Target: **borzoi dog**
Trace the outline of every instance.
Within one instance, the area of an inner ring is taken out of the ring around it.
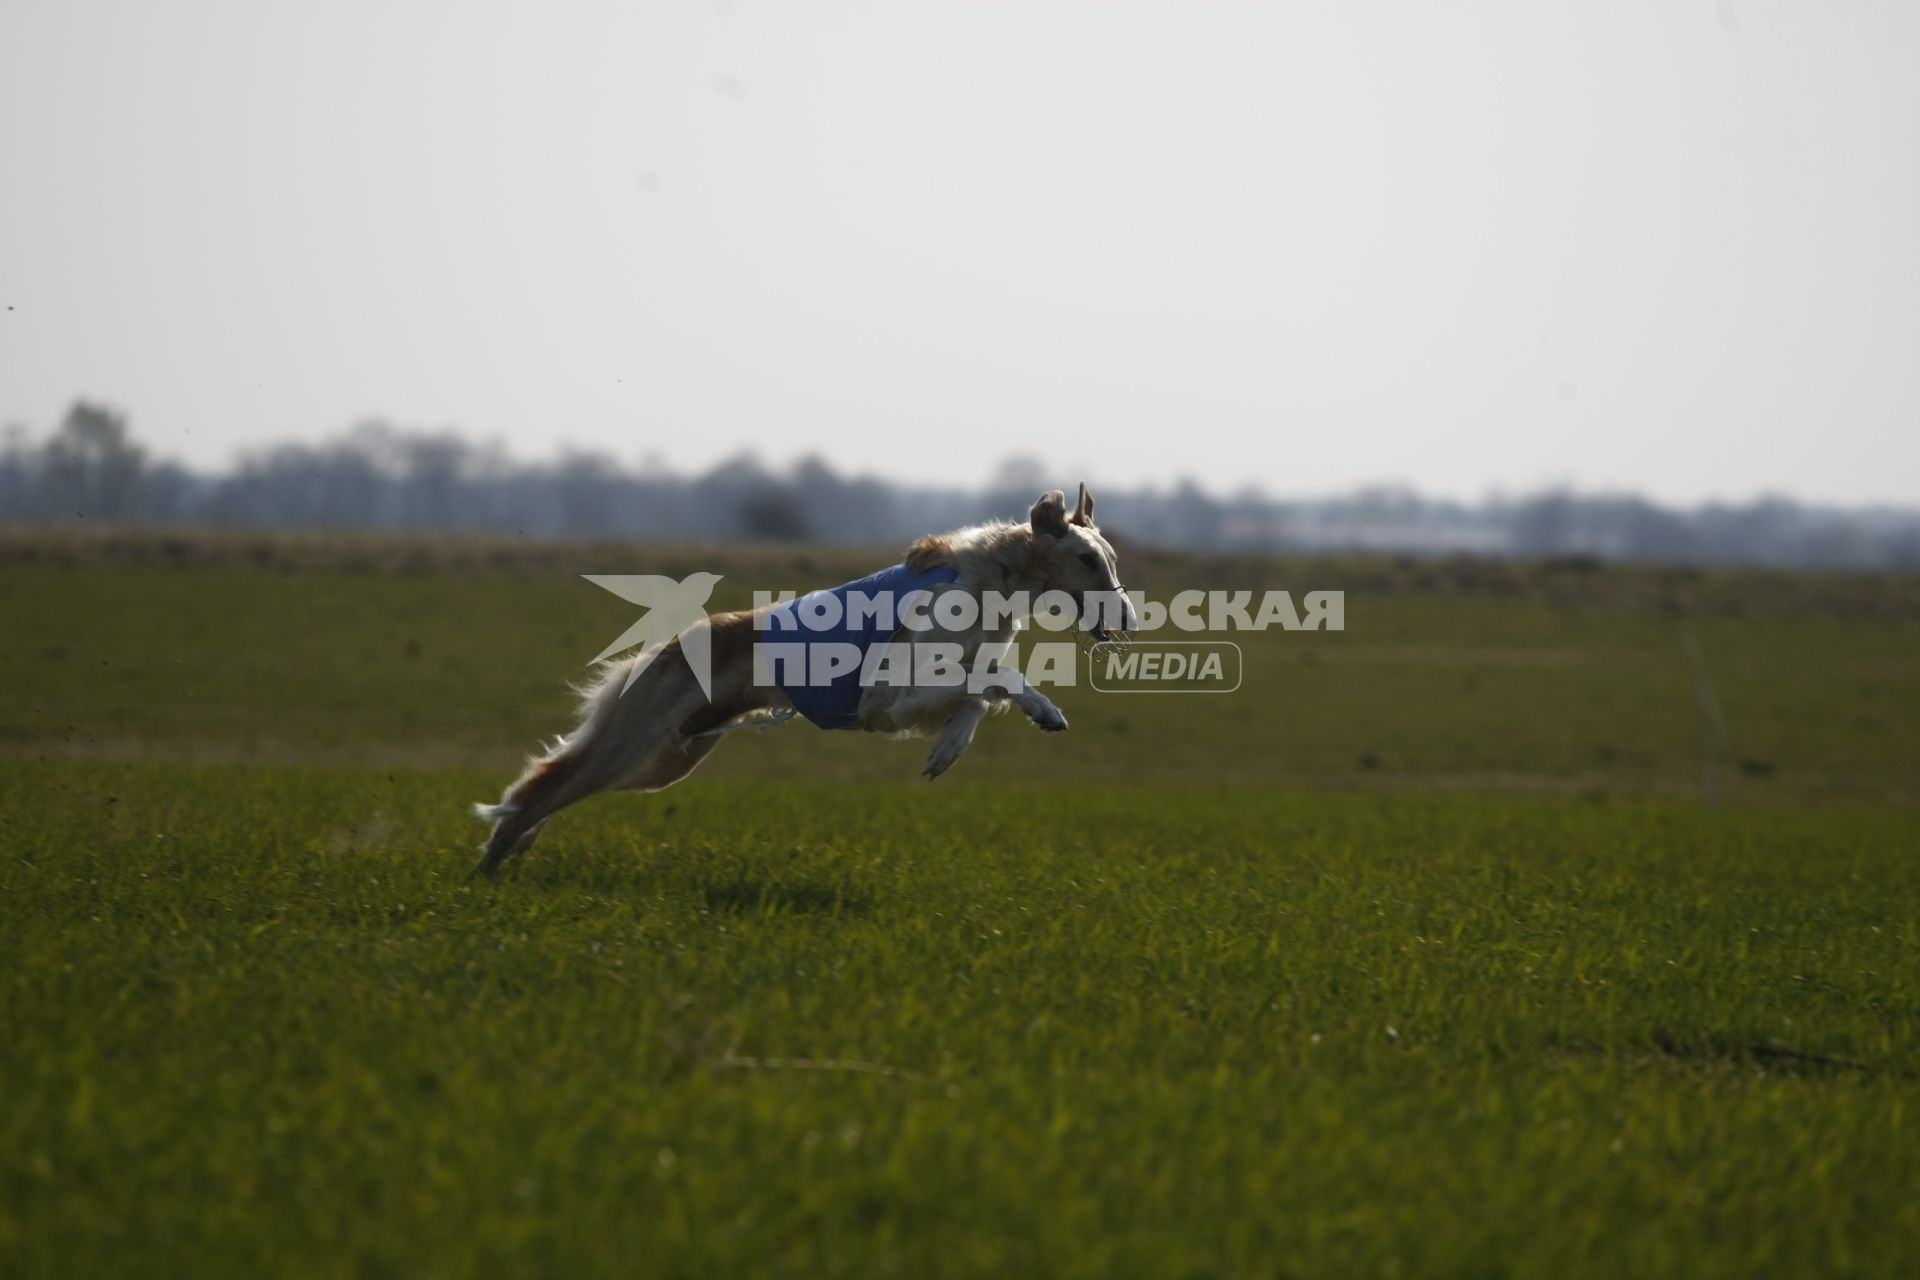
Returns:
[[[757,643],[781,637],[771,613],[795,607],[789,602],[756,610],[717,614],[696,625],[710,632],[691,644],[692,629],[662,647],[606,664],[583,696],[581,724],[528,765],[495,805],[476,805],[478,815],[494,823],[476,873],[492,873],[508,858],[529,848],[555,812],[603,791],[658,791],[686,777],[716,746],[720,732],[755,721],[803,714],[818,724],[906,736],[938,734],[923,773],[936,778],[958,761],[985,715],[1016,704],[1043,731],[1065,731],[1069,723],[1059,708],[1011,667],[995,667],[1024,619],[979,609],[960,630],[942,625],[933,607],[910,637],[903,626],[860,643],[905,646],[915,656],[936,645],[961,654],[965,670],[991,669],[993,686],[984,690],[967,683],[835,681],[834,689],[800,688],[770,680],[754,655]],[[1084,482],[1070,514],[1062,490],[1048,491],[1031,508],[1028,522],[996,522],[923,538],[912,545],[903,564],[834,591],[875,583],[946,592],[1032,601],[1049,592],[1066,592],[1076,603],[1111,602],[1112,611],[1094,610],[1087,628],[1098,642],[1137,625],[1119,579],[1115,551],[1093,522],[1093,499]],[[710,655],[710,686],[704,691],[685,652]]]

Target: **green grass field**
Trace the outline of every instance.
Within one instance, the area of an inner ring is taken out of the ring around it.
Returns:
[[[1920,1250],[1920,594],[1912,579],[1391,562],[1132,557],[1129,579],[1161,594],[1190,584],[1346,589],[1347,631],[1258,639],[1236,695],[1139,697],[1061,690],[1068,735],[995,720],[950,776],[918,781],[925,746],[791,726],[737,737],[681,788],[584,804],[495,882],[464,878],[482,831],[465,806],[495,796],[535,737],[566,728],[567,682],[631,617],[574,573],[726,569],[727,591],[837,581],[884,563],[878,553],[387,541],[14,535],[0,540],[5,1021],[0,1274],[1282,1275],[1908,1275]]]

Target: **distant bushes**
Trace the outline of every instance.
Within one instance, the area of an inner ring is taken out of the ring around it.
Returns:
[[[448,432],[413,431],[369,422],[326,444],[281,444],[248,453],[226,474],[201,473],[151,457],[116,410],[81,400],[45,440],[15,427],[0,445],[0,519],[30,522],[83,520],[272,527],[495,532],[546,536],[901,544],[924,531],[1024,512],[1039,491],[1080,478],[1046,475],[1032,461],[1012,460],[982,489],[905,485],[842,475],[814,457],[776,471],[745,455],[696,476],[622,464],[606,454],[574,451],[550,463],[524,463]],[[1337,498],[1276,500],[1253,491],[1218,498],[1183,480],[1166,489],[1101,492],[1101,512],[1135,544],[1194,550],[1383,550],[1726,564],[1884,568],[1920,568],[1920,511],[1818,508],[1776,498],[1678,511],[1632,496],[1556,492],[1474,504],[1430,500],[1403,488],[1372,489]]]

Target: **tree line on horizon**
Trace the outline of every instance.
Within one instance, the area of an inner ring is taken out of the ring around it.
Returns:
[[[1032,460],[1010,459],[980,488],[903,485],[841,474],[816,457],[777,470],[744,455],[692,476],[650,466],[630,469],[604,453],[574,452],[548,463],[524,463],[452,432],[409,430],[371,421],[321,445],[281,444],[251,452],[225,473],[207,473],[155,458],[135,439],[124,413],[83,399],[44,440],[16,426],[0,442],[0,520],[36,523],[80,520],[252,527],[496,533],[692,541],[752,539],[900,545],[925,532],[1024,513],[1038,492],[1061,485]],[[1101,491],[1102,510],[1125,514],[1115,525],[1134,543],[1184,550],[1361,550],[1499,556],[1570,556],[1679,563],[1909,569],[1920,567],[1920,509],[1816,507],[1782,498],[1674,509],[1632,495],[1585,495],[1563,490],[1469,504],[1432,499],[1400,487],[1371,488],[1336,497],[1279,500],[1251,490],[1223,498],[1184,480],[1164,489]]]

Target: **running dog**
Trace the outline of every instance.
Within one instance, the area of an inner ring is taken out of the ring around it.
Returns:
[[[979,610],[965,630],[946,629],[929,607],[926,629],[850,636],[859,646],[957,646],[968,672],[979,664],[994,672],[992,687],[983,691],[964,683],[869,682],[841,677],[825,688],[771,682],[755,659],[756,644],[783,639],[782,620],[766,616],[796,606],[792,601],[755,610],[713,615],[665,645],[606,664],[583,693],[580,725],[529,764],[495,805],[476,805],[477,816],[494,824],[475,874],[491,874],[507,859],[529,848],[553,814],[593,795],[611,790],[658,791],[686,777],[714,748],[723,732],[755,721],[803,715],[822,726],[910,736],[939,734],[923,770],[928,779],[940,776],[963,755],[984,716],[1015,704],[1042,730],[1057,732],[1069,728],[1063,712],[1011,667],[994,667],[1023,619]],[[1083,482],[1071,513],[1062,490],[1048,491],[1033,505],[1026,523],[1002,521],[921,538],[909,548],[904,564],[832,590],[835,595],[866,587],[939,595],[952,591],[1032,601],[1049,592],[1064,592],[1084,606],[1110,603],[1111,608],[1081,608],[1094,641],[1107,640],[1138,625],[1119,579],[1115,551],[1093,522],[1093,497]],[[704,691],[686,655],[688,649],[710,655],[710,686]]]

